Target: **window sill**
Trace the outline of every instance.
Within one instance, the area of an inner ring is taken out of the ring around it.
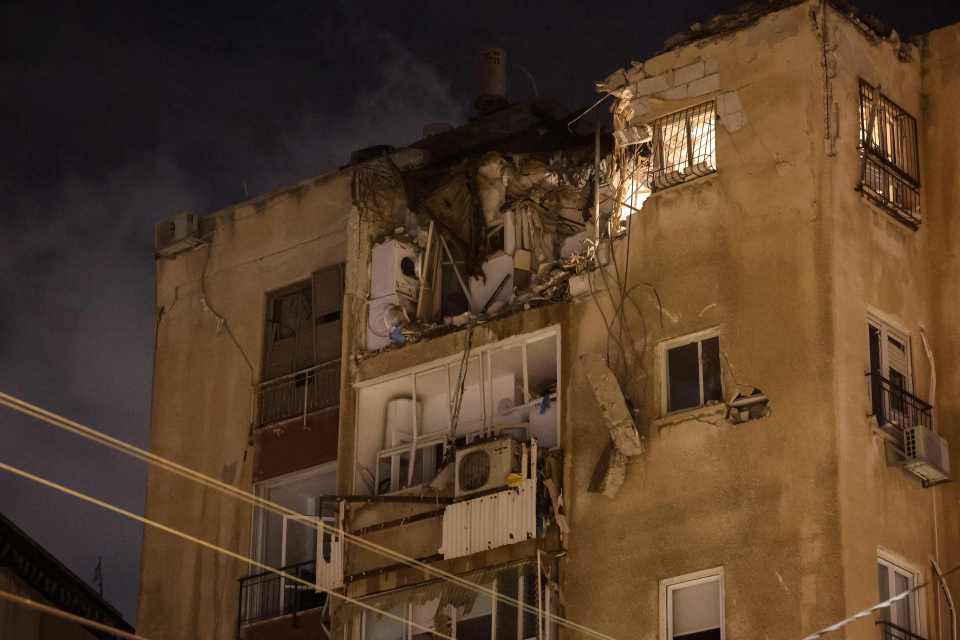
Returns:
[[[656,190],[651,192],[647,199],[648,200],[655,198],[666,193],[674,193],[688,186],[696,184],[704,184],[713,180],[719,173],[718,169],[714,169],[709,173],[702,175],[695,175],[682,181],[672,185],[661,187]]]
[[[653,425],[658,431],[664,428],[690,422],[708,422],[719,426],[725,419],[728,407],[725,403],[718,403],[675,412],[653,421]]]
[[[859,192],[864,202],[873,210],[879,214],[884,215],[887,219],[891,219],[913,231],[917,231],[921,225],[921,218],[906,213],[892,205],[888,204],[881,198],[873,194],[860,184],[855,190]]]

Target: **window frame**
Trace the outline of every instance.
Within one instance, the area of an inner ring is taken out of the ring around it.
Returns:
[[[880,373],[885,379],[890,380],[890,356],[888,351],[890,347],[889,341],[891,337],[904,344],[905,348],[906,371],[902,372],[906,383],[904,391],[912,394],[914,387],[912,358],[913,358],[911,335],[903,326],[876,311],[871,309],[866,314],[868,329],[868,372],[874,373],[870,362],[869,343],[869,331],[871,327],[879,331],[880,341]]]
[[[711,406],[705,403],[704,396],[702,349],[702,342],[714,337],[721,338],[719,325],[711,328],[662,341],[658,346],[657,358],[660,381],[661,416],[664,417],[702,409]],[[697,406],[671,410],[670,403],[669,388],[670,384],[668,358],[669,351],[676,348],[685,346],[692,343],[698,343],[698,374],[700,402]],[[720,364],[721,398],[723,396],[722,351],[718,346]]]
[[[269,490],[316,476],[331,474],[336,478],[337,468],[336,460],[271,478],[255,483],[254,488],[254,494],[260,499],[269,499],[268,494]],[[257,507],[253,507],[251,517],[250,557],[259,562],[265,562],[266,528],[266,521],[264,509]],[[286,516],[282,521],[281,546],[281,558],[285,555]],[[322,514],[302,514],[302,518],[321,518]],[[249,564],[249,571],[254,572],[261,570],[255,565]]]
[[[650,122],[652,131],[650,168],[647,179],[651,193],[655,193],[715,173],[718,165],[717,161],[716,134],[718,115],[716,99],[710,99],[657,117]],[[673,125],[682,120],[685,162],[681,163],[665,164],[663,132],[665,127]],[[700,118],[711,126],[707,144],[712,148],[708,154],[695,155],[691,139],[692,133],[691,120]],[[708,161],[710,165],[708,171],[694,169]],[[698,163],[693,161],[699,158],[703,158]],[[677,169],[682,166],[686,168]]]
[[[673,640],[673,592],[686,587],[690,587],[715,581],[719,583],[720,627],[721,640],[725,640],[725,572],[723,566],[720,566],[660,580],[659,589],[659,608],[660,612],[659,635],[660,640]]]
[[[891,591],[887,597],[892,597],[898,594],[892,592],[894,583],[889,580],[898,573],[910,579],[911,583],[909,588],[913,589],[924,582],[924,573],[917,565],[907,560],[903,557],[883,547],[877,547],[876,565],[886,567],[888,571],[888,587]],[[911,625],[908,630],[912,633],[923,637],[927,637],[926,601],[923,588],[913,592],[907,599],[912,605],[911,610],[912,614]],[[883,616],[883,612],[890,613],[890,607],[878,613]],[[879,582],[877,586],[879,599]]]
[[[858,82],[858,146],[861,159],[861,168],[858,189],[872,201],[903,223],[915,229],[919,226],[921,219],[920,141],[918,131],[917,118],[882,92],[879,85],[873,85],[861,77]]]

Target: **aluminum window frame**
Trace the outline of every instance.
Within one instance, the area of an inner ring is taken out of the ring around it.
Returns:
[[[658,344],[657,358],[658,362],[658,374],[660,378],[661,417],[665,417],[691,411],[699,410],[711,405],[705,404],[704,397],[702,342],[714,337],[721,338],[720,325],[711,328],[665,340]],[[685,346],[692,343],[698,343],[698,379],[700,402],[697,406],[674,410],[670,410],[668,352],[673,349]],[[721,371],[721,396],[723,388],[722,361],[722,349],[720,349]]]
[[[726,624],[725,611],[725,573],[723,565],[678,576],[660,580],[659,589],[659,605],[660,613],[659,640],[673,640],[673,593],[681,589],[715,581],[719,583],[719,604],[721,640],[726,640],[725,629]]]
[[[911,579],[910,589],[914,589],[918,585],[924,583],[924,573],[919,566],[911,562],[899,554],[881,546],[877,548],[876,565],[889,568],[888,583],[891,592],[887,597],[894,597],[897,593],[892,593],[893,583],[889,579],[898,573]],[[926,606],[926,601],[923,588],[913,592],[907,599],[912,602],[912,618],[910,632],[920,636],[927,637],[928,629]],[[878,593],[879,597],[879,584],[877,584]]]

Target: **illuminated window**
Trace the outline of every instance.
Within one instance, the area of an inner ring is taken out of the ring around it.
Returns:
[[[654,191],[675,185],[696,177],[707,175],[716,171],[715,127],[716,117],[715,103],[711,101],[658,119],[653,124],[652,157],[650,176],[650,185]]]
[[[897,218],[915,228],[920,222],[919,172],[917,127],[915,118],[881,93],[879,88],[860,80],[860,121],[861,191],[878,204],[886,208]]]

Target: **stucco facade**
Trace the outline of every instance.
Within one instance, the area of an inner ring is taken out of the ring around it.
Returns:
[[[956,104],[960,96],[954,64],[960,52],[960,26],[935,31],[915,45],[884,35],[829,3],[799,2],[736,22],[712,22],[658,56],[608,77],[618,133],[652,127],[654,148],[667,117],[711,103],[710,171],[652,191],[617,231],[594,247],[600,265],[580,268],[566,298],[517,303],[500,313],[476,314],[469,327],[391,335],[391,347],[369,352],[373,246],[410,221],[411,182],[385,182],[371,216],[357,176],[390,163],[379,158],[215,214],[200,223],[198,248],[158,259],[158,329],[151,450],[227,482],[252,490],[275,478],[336,461],[335,493],[344,504],[340,525],[368,541],[486,586],[511,567],[534,566],[552,598],[550,612],[615,638],[677,638],[666,619],[673,578],[720,575],[720,636],[725,638],[800,637],[879,601],[878,565],[927,586],[913,597],[909,632],[925,638],[949,638],[950,614],[931,567],[934,559],[945,570],[960,564],[960,512],[955,484],[925,485],[902,467],[902,440],[879,413],[871,325],[890,332],[906,355],[903,386],[886,394],[899,404],[906,395],[952,447],[953,469],[960,468],[960,407],[953,391],[960,382],[957,291],[960,237],[951,204],[958,189]],[[493,353],[545,337],[556,337],[555,390],[521,394],[543,405],[529,413],[529,431],[548,409],[556,412],[559,436],[542,438],[539,485],[547,476],[563,496],[561,509],[540,490],[535,532],[529,539],[459,556],[445,549],[444,521],[461,498],[428,485],[384,492],[380,465],[389,446],[371,438],[371,403],[398,398],[405,379],[443,368],[454,372],[466,346],[484,372],[495,367]],[[337,445],[331,446],[330,418],[311,417],[266,430],[254,407],[262,379],[269,294],[340,262],[344,267]],[[242,624],[237,612],[239,581],[248,568],[148,529],[145,539],[139,626],[147,637],[288,637],[297,627]],[[916,120],[919,205],[906,222],[862,191],[863,82],[879,91]],[[230,549],[254,553],[257,519],[246,506],[158,471],[151,471],[146,515]],[[345,545],[341,592],[377,607],[413,606],[438,597],[466,620],[472,609],[421,571],[353,543]],[[608,407],[599,405],[591,360],[599,356],[616,374],[640,443],[613,498],[596,490],[597,468],[611,442]],[[694,408],[671,411],[671,349],[697,343],[700,400]],[[317,617],[338,637],[375,637],[358,607],[330,602]],[[390,156],[396,173],[435,167],[443,147],[434,141]],[[466,166],[493,151],[521,162],[534,155],[493,139],[460,154]],[[721,402],[706,401],[703,349],[717,344]],[[734,398],[762,395],[769,404],[761,416],[741,422],[730,418]],[[839,632],[848,638],[876,638],[881,632],[869,618]],[[557,146],[589,170],[574,139]],[[548,619],[541,634],[582,635]],[[642,162],[663,163],[664,151],[655,149]],[[960,595],[960,578],[954,573],[947,582]],[[623,158],[620,142],[604,158]]]

